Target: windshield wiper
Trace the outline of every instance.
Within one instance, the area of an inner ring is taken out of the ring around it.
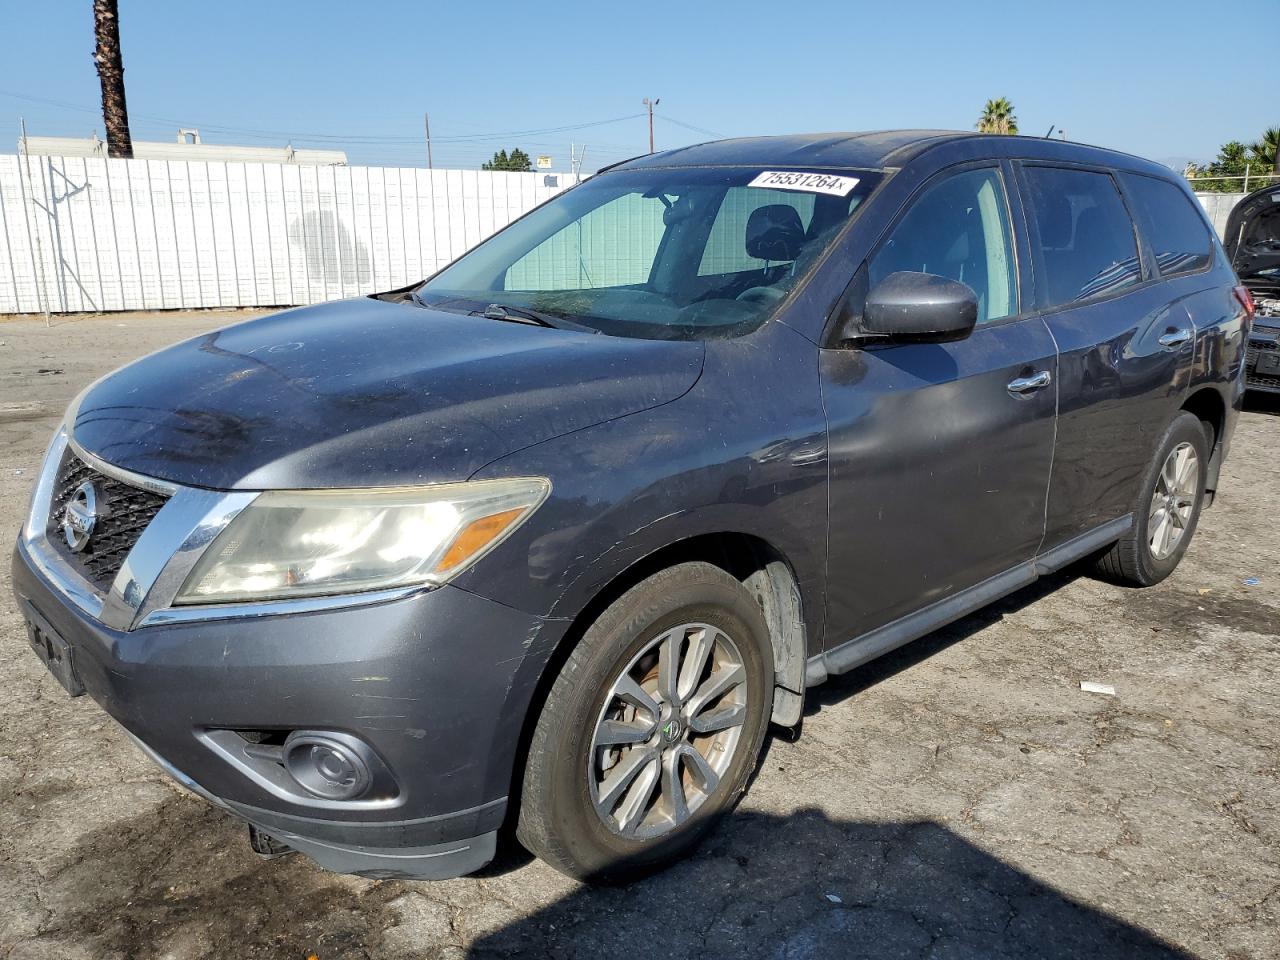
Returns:
[[[492,303],[482,311],[473,312],[474,315],[496,320],[523,323],[582,332],[599,333],[597,329],[560,316],[524,308]]]

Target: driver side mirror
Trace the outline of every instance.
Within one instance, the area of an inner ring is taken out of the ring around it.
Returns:
[[[885,338],[893,342],[938,343],[962,340],[969,336],[975,325],[978,312],[977,294],[966,284],[928,273],[900,271],[891,274],[871,289],[866,298],[860,325],[862,334]]]

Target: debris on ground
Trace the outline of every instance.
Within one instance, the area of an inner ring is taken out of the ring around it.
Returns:
[[[1080,681],[1080,690],[1084,692],[1111,696],[1115,696],[1115,690],[1113,686],[1092,681]]]

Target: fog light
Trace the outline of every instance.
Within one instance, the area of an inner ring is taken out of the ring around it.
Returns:
[[[290,776],[309,793],[327,800],[349,800],[359,797],[368,790],[372,782],[372,775],[367,762],[352,746],[335,736],[304,731],[296,731],[288,736],[283,746],[282,755],[284,765]]]

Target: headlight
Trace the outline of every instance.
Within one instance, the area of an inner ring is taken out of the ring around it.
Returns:
[[[479,558],[520,525],[546,497],[551,486],[546,479],[510,479],[396,488],[324,491],[284,491],[263,493],[229,523],[198,560],[174,600],[178,604],[278,599],[377,590],[419,584],[442,584]]]

